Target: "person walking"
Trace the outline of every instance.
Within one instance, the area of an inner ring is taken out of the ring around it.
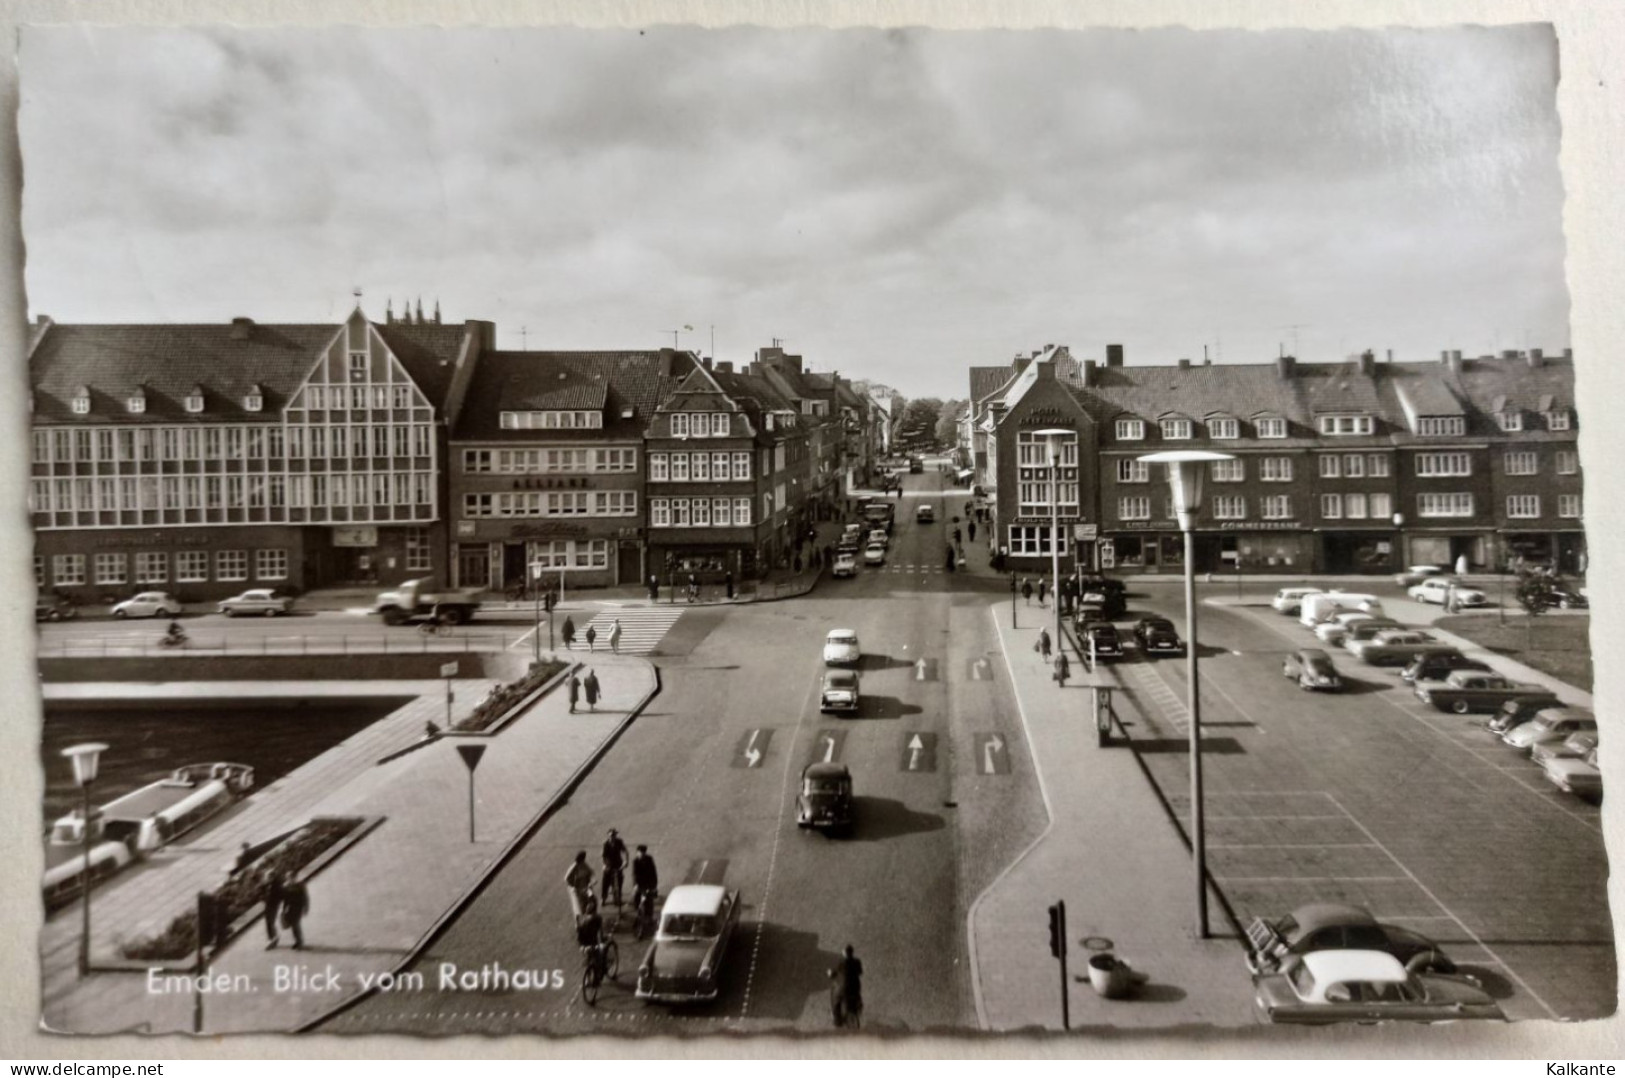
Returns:
[[[298,950],[304,949],[304,939],[302,931],[302,921],[309,910],[310,902],[307,889],[304,884],[291,875],[286,875],[283,886],[282,922],[290,931],[294,938],[293,949]]]
[[[600,903],[609,905],[610,896],[613,891],[615,905],[622,906],[624,871],[627,860],[627,847],[615,828],[611,828],[601,850],[602,867]]]
[[[967,523],[967,533],[970,541],[974,543],[976,536],[976,524],[974,519]]]
[[[576,713],[581,689],[581,680],[576,672],[572,670],[567,681],[570,713]]]
[[[595,711],[597,703],[600,697],[600,685],[593,670],[589,669],[583,684],[586,698],[590,711]]]
[[[688,574],[687,595],[687,599],[690,604],[698,600],[699,594],[699,584],[695,573]]]
[[[1047,579],[1040,577],[1037,590],[1039,603],[1042,608],[1045,604],[1048,583]]]
[[[611,647],[613,653],[618,654],[618,648],[622,635],[622,629],[620,621],[617,617],[613,622],[608,637],[608,641]]]
[[[863,965],[856,955],[853,947],[849,943],[844,949],[842,957],[830,972],[832,982],[832,1013],[835,1024],[840,1027],[850,1018],[855,1021],[861,1014],[863,1007],[861,984]]]
[[[1056,654],[1054,677],[1060,688],[1065,688],[1070,674],[1070,663],[1063,649]]]
[[[1044,661],[1048,664],[1051,660],[1052,648],[1052,641],[1046,629],[1041,629],[1036,644],[1036,648],[1040,653]]]
[[[658,602],[658,595],[659,589],[658,578],[656,574],[650,574],[648,581],[648,587],[649,597],[651,604]]]
[[[1021,586],[1021,592],[1025,601],[1025,605],[1031,606],[1033,592],[1033,587],[1031,582],[1028,578],[1023,578]]]
[[[961,545],[963,540],[963,534],[961,529],[956,526],[952,532],[954,543],[956,547]],[[974,533],[972,533],[972,538],[974,538]]]
[[[281,910],[285,899],[285,894],[282,875],[278,873],[272,875],[267,882],[263,899],[266,934],[268,941],[266,949],[275,949],[279,943],[279,933],[278,929]]]
[[[589,647],[589,652],[595,651],[595,642],[597,634],[596,629],[589,623],[585,633],[585,639]]]
[[[575,626],[571,617],[567,615],[561,630],[561,635],[567,650],[573,649],[573,642],[576,632]]]
[[[724,579],[726,598],[731,601],[734,597],[734,579],[732,571],[728,570],[725,574]]]

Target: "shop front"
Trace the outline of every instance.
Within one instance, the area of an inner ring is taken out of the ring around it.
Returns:
[[[1552,566],[1558,573],[1579,574],[1585,573],[1587,561],[1584,531],[1548,532],[1510,531],[1503,534],[1506,565]]]
[[[1402,552],[1398,534],[1390,528],[1376,528],[1368,530],[1355,530],[1329,531],[1321,533],[1321,571],[1338,574],[1383,573],[1393,572],[1405,567],[1400,558]]]
[[[1239,528],[1199,529],[1194,536],[1195,572],[1304,573],[1312,570],[1314,551],[1313,535],[1295,525],[1273,529],[1268,523],[1250,522]],[[1102,568],[1145,573],[1181,573],[1184,569],[1184,537],[1179,531],[1166,529],[1110,534],[1100,544]]]
[[[1477,571],[1492,568],[1495,563],[1493,538],[1488,532],[1410,532],[1405,537],[1406,555],[1404,565],[1429,565],[1454,568],[1465,558],[1467,569]]]
[[[567,588],[600,587],[636,583],[644,577],[641,544],[637,527],[576,521],[512,522],[458,521],[453,584],[459,587],[528,594],[529,583],[540,574],[543,579],[562,579]]]
[[[661,587],[686,585],[691,574],[700,585],[724,584],[730,574],[736,583],[755,577],[764,558],[770,558],[776,547],[771,541],[758,550],[752,530],[743,530],[739,538],[723,538],[713,534],[685,534],[679,529],[659,529],[650,539],[648,554],[648,573],[657,574]]]

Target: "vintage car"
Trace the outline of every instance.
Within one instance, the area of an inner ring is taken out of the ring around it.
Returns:
[[[1100,574],[1084,574],[1077,578],[1077,605],[1075,617],[1078,622],[1093,620],[1109,620],[1123,616],[1127,609],[1126,588],[1121,580]]]
[[[819,761],[808,764],[803,770],[797,800],[797,827],[831,830],[848,830],[854,822],[854,810],[852,780],[847,765]]]
[[[1476,981],[1462,976],[1408,972],[1393,955],[1373,950],[1331,950],[1308,953],[1288,972],[1255,975],[1256,1004],[1272,1022],[1308,1024],[1398,1021],[1434,1022],[1467,1019],[1505,1019],[1498,1006]]]
[[[1141,651],[1147,655],[1170,654],[1184,654],[1186,646],[1178,635],[1172,622],[1165,617],[1149,616],[1139,620],[1136,624],[1133,633]]]
[[[77,617],[77,607],[69,600],[59,595],[38,595],[35,601],[35,621],[60,621]]]
[[[827,671],[824,676],[821,694],[820,710],[824,712],[856,712],[859,706],[860,690],[859,674],[854,670],[837,669]]]
[[[1414,684],[1414,693],[1423,703],[1430,704],[1439,710],[1463,714],[1476,711],[1483,712],[1494,711],[1510,698],[1541,691],[1538,686],[1516,683],[1502,676],[1474,671],[1456,670],[1441,681],[1419,681]]]
[[[1543,690],[1538,690],[1508,699],[1487,723],[1487,729],[1493,734],[1499,736],[1516,727],[1531,720],[1542,710],[1565,706],[1554,694]]]
[[[1556,758],[1544,761],[1542,766],[1548,780],[1560,790],[1580,796],[1594,798],[1602,795],[1602,782],[1597,759],[1597,752],[1595,747],[1582,758]]]
[[[294,600],[290,597],[277,595],[274,589],[250,589],[237,596],[221,601],[218,605],[218,612],[227,616],[248,615],[274,616],[291,613]]]
[[[1552,582],[1550,586],[1549,594],[1552,600],[1559,609],[1581,609],[1589,607],[1589,600],[1579,587],[1567,581],[1559,579]]]
[[[1379,922],[1363,907],[1338,903],[1316,903],[1303,905],[1274,923],[1256,917],[1247,930],[1247,965],[1252,974],[1287,972],[1307,953],[1350,949],[1380,951],[1394,957],[1410,972],[1453,973],[1457,967],[1433,941],[1409,929]]]
[[[852,577],[856,575],[857,569],[857,564],[855,556],[849,552],[837,554],[833,564],[832,575],[836,577]]]
[[[917,523],[929,523],[934,522],[935,518],[934,507],[929,504],[921,504],[916,508],[915,518]]]
[[[1405,630],[1411,627],[1398,624],[1385,617],[1377,617],[1350,624],[1339,643],[1344,649],[1352,652],[1354,645],[1359,642],[1373,639],[1382,632]]]
[[[1411,587],[1406,591],[1409,597],[1420,602],[1429,603],[1445,604],[1453,588],[1455,602],[1458,607],[1473,607],[1487,605],[1488,599],[1484,592],[1467,586],[1455,580],[1441,577],[1431,577]]]
[[[1451,672],[1458,669],[1474,670],[1490,672],[1490,667],[1478,660],[1469,658],[1456,648],[1437,646],[1417,654],[1401,671],[1401,677],[1408,682],[1420,680],[1442,680]]]
[[[885,563],[887,550],[885,546],[877,543],[872,543],[864,550],[864,561],[866,565],[881,565]]]
[[[1317,639],[1329,646],[1341,646],[1356,627],[1367,628],[1371,634],[1380,629],[1405,627],[1399,622],[1379,615],[1352,610],[1337,613],[1314,627],[1313,632]]]
[[[1117,628],[1109,622],[1101,621],[1090,621],[1085,623],[1078,629],[1078,646],[1085,655],[1092,653],[1096,660],[1112,660],[1122,657],[1123,652]]]
[[[636,997],[647,1001],[666,1004],[686,1004],[707,1002],[717,999],[721,965],[740,916],[740,894],[718,885],[686,884],[672,888],[663,906],[656,934],[638,969]]]
[[[849,629],[834,629],[827,634],[823,652],[823,659],[826,665],[855,665],[860,661],[861,651],[856,631]]]
[[[1283,676],[1296,681],[1303,690],[1342,691],[1342,680],[1330,656],[1321,649],[1305,648],[1289,653],[1283,662]]]
[[[1598,733],[1594,731],[1578,731],[1559,741],[1544,741],[1534,745],[1530,751],[1531,760],[1543,766],[1549,760],[1569,758],[1574,759],[1583,759],[1598,747]]]
[[[1404,572],[1395,575],[1395,583],[1401,587],[1406,588],[1419,584],[1432,577],[1445,574],[1447,570],[1443,567],[1435,565],[1417,565],[1408,567]]]
[[[1348,641],[1346,646],[1355,657],[1368,664],[1376,666],[1394,665],[1405,666],[1417,655],[1437,648],[1440,642],[1429,633],[1412,629],[1380,630],[1370,639]]]
[[[1313,587],[1289,587],[1278,590],[1271,602],[1271,607],[1279,613],[1295,616],[1300,612],[1303,600],[1306,596],[1323,593],[1324,589]]]
[[[182,609],[180,602],[167,592],[155,591],[147,591],[113,605],[111,609],[112,615],[117,618],[136,617],[175,617],[181,615]]]
[[[837,543],[837,552],[842,553],[856,555],[858,551],[862,549],[863,544],[861,532],[851,531],[842,535]]]
[[[1502,735],[1502,742],[1516,749],[1532,749],[1536,746],[1548,743],[1558,743],[1577,733],[1595,734],[1597,730],[1597,721],[1594,713],[1588,709],[1565,707],[1542,709],[1533,719],[1510,730]]]
[[[890,537],[884,528],[873,528],[867,534],[865,541],[865,545],[878,545],[884,548],[889,547]]]

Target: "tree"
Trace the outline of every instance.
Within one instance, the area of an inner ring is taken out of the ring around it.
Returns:
[[[1544,571],[1520,569],[1515,597],[1526,614],[1527,639],[1526,649],[1533,651],[1533,628],[1535,619],[1557,604],[1558,600],[1554,587],[1554,579]]]
[[[958,443],[959,422],[967,403],[959,400],[948,400],[942,404],[935,426],[934,432],[937,444],[947,446],[954,446]]]

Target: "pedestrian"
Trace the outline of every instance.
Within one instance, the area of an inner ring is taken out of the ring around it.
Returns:
[[[823,549],[824,560],[827,562],[831,561],[833,557],[834,551],[833,545],[826,543]]]
[[[596,704],[600,698],[600,684],[593,670],[589,669],[583,684],[590,711],[596,711]]]
[[[576,713],[581,687],[581,683],[577,672],[571,671],[567,681],[570,713]]]
[[[955,546],[961,545],[963,540],[963,535],[961,530],[959,527],[955,527],[952,533]],[[972,538],[974,538],[974,533],[972,533]]]
[[[658,602],[658,593],[659,589],[658,578],[656,574],[650,574],[648,581],[648,586],[649,596],[651,604]]]
[[[573,648],[573,642],[576,632],[572,617],[567,615],[562,627],[561,634],[567,650]]]
[[[968,523],[967,528],[968,536],[970,541],[974,543],[976,536],[976,524],[974,519]]]
[[[1055,661],[1055,670],[1054,677],[1061,688],[1065,688],[1070,674],[1070,665],[1064,650],[1057,653]]]
[[[1031,582],[1028,578],[1023,578],[1021,586],[1021,592],[1025,601],[1025,605],[1031,606],[1033,592],[1033,587]]]
[[[694,573],[688,574],[687,597],[689,604],[697,601],[699,594],[699,585],[697,577]]]
[[[618,648],[622,635],[622,629],[620,621],[617,617],[613,622],[608,636],[608,640],[613,653],[618,654]]]
[[[250,843],[242,842],[240,848],[239,853],[234,864],[231,875],[235,876],[241,873],[251,865],[254,859],[252,853]]]
[[[298,950],[304,949],[304,939],[302,931],[302,920],[309,910],[310,902],[308,892],[304,884],[290,874],[286,877],[283,887],[283,897],[281,919],[283,925],[289,929],[294,938],[293,949]]]
[[[725,574],[724,578],[726,598],[731,601],[734,597],[734,577],[732,571],[728,570]]]
[[[278,872],[272,875],[267,883],[263,899],[266,934],[268,941],[266,949],[275,949],[279,942],[279,933],[278,929],[281,910],[285,899],[285,893],[282,875]]]
[[[1045,606],[1045,601],[1048,583],[1047,579],[1040,578],[1037,589],[1038,593],[1038,600],[1041,606]]]
[[[424,739],[431,740],[439,736],[441,732],[441,728],[431,720],[426,720],[425,727]]]
[[[585,633],[585,639],[589,646],[589,652],[595,651],[595,641],[597,634],[595,628],[589,623]]]
[[[579,921],[584,915],[589,904],[593,902],[592,895],[593,873],[587,861],[587,854],[585,849],[577,852],[564,878],[569,894],[574,917]]]
[[[1040,653],[1046,664],[1051,660],[1052,646],[1052,641],[1046,629],[1041,629],[1037,642],[1036,648]]]

